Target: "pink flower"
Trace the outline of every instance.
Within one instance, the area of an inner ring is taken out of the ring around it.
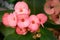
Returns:
[[[27,30],[26,29],[22,29],[18,27],[16,27],[16,33],[20,35],[26,35],[27,34]]]
[[[21,8],[20,10],[16,10],[14,11],[18,14],[25,14],[29,15],[30,13],[30,9],[26,10],[28,9]]]
[[[28,27],[29,23],[30,25],[29,18],[27,15],[19,15],[18,18],[18,23],[17,24],[20,28],[24,28]]]
[[[9,14],[7,13],[5,13],[2,18],[2,21],[4,25],[8,26],[9,24],[7,19],[9,18],[7,18]]]
[[[37,24],[30,24],[28,28],[30,29],[27,29],[31,32],[37,32],[39,28],[39,25]]]
[[[52,6],[56,6],[59,2],[60,4],[60,1],[58,0],[52,0],[51,3]]]
[[[60,13],[60,3],[59,3],[55,6],[54,10],[55,8],[54,14],[57,15]]]
[[[51,6],[55,6],[58,2],[59,4],[59,0],[46,0],[46,2],[51,2]]]
[[[17,23],[17,19],[15,14],[10,13],[10,16],[9,14],[7,21],[8,19],[9,26],[13,27],[11,28],[15,28],[15,27]]]
[[[16,10],[14,11],[18,13],[16,14],[28,14],[29,16],[30,12],[30,9],[29,9],[27,4],[26,3],[22,1],[23,2],[17,2],[14,9]]]
[[[31,15],[29,19],[30,23],[30,25],[28,27],[31,32],[36,32],[39,28],[39,24],[38,26],[39,21],[38,17],[35,15]]]
[[[50,16],[51,20],[56,24],[60,24],[60,17],[58,13],[58,15],[54,15],[54,14]]]
[[[50,0],[49,2],[49,0],[45,3],[44,8],[44,10],[47,14],[52,15],[50,14],[58,14],[58,10],[56,8],[60,9],[59,8],[58,4],[60,4],[59,0]],[[56,12],[57,13],[55,13],[55,12]]]
[[[59,18],[56,22],[55,20],[55,24],[59,24],[60,26],[60,20]]]
[[[54,22],[58,20],[59,16],[58,16],[54,14],[50,16],[51,20],[54,21]]]
[[[48,0],[44,6],[44,9],[46,13],[50,15],[51,16],[49,16],[52,21],[56,24],[60,24],[59,19],[60,7],[60,1],[58,0],[50,0],[49,2]],[[52,10],[53,8],[53,12]],[[50,7],[51,7],[51,8],[50,9]]]
[[[28,9],[28,6],[26,2],[22,1],[23,2],[17,2],[14,8],[14,10],[20,10],[20,8]]]
[[[44,6],[44,10],[47,14],[52,15],[50,14],[54,14],[54,6],[51,6],[51,3],[53,2],[46,2]]]
[[[35,15],[31,15],[29,19],[29,21],[32,23],[33,20],[36,24],[39,24],[39,18]]]
[[[39,14],[37,14],[37,16],[39,19],[41,24],[44,24],[47,20],[47,16],[45,14],[41,13]]]

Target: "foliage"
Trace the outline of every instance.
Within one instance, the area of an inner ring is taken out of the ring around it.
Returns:
[[[53,33],[50,31],[46,29],[49,28],[56,28],[54,29],[58,28],[56,29],[60,28],[60,25],[51,24],[48,20],[44,25],[45,27],[44,28],[40,28],[40,32],[38,32],[42,35],[40,36],[42,37],[35,39],[33,37],[34,34],[27,32],[29,33],[23,36],[24,35],[20,35],[16,34],[15,29],[9,27],[5,27],[2,23],[2,17],[5,12],[12,12],[12,10],[7,10],[3,11],[0,11],[0,32],[2,32],[5,37],[4,36],[4,40],[57,40],[56,37],[54,37]],[[43,13],[41,12],[45,13],[44,10],[44,6],[45,0],[23,0],[29,5],[30,11],[31,9],[31,14],[34,14]],[[13,0],[8,1],[13,3],[15,1]]]

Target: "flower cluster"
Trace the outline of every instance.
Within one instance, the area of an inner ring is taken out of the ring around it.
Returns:
[[[53,20],[54,23],[59,24],[60,24],[60,1],[58,0],[50,0],[46,1],[46,2],[44,6],[44,10],[49,16],[50,14],[50,19]]]
[[[7,13],[4,14],[2,18],[2,21],[4,25],[8,27],[8,26],[16,29],[16,33],[19,34],[24,35],[29,31],[33,33],[37,32],[38,29],[39,31],[39,26],[42,25],[43,27],[43,25],[47,20],[47,16],[45,14],[41,13],[40,13],[36,15],[30,15],[31,12],[27,4],[27,2],[26,4],[23,0],[22,2],[17,2],[14,8],[14,12],[9,14]]]

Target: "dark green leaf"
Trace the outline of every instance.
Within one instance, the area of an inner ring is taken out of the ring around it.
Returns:
[[[28,33],[28,34],[24,36],[19,36],[21,37],[17,40],[34,40],[33,37],[34,36],[30,33]]]
[[[31,8],[31,13],[36,14],[42,12],[44,12],[44,6],[45,0],[24,0],[29,6],[30,10]]]
[[[56,37],[54,37],[53,33],[48,30],[44,28],[41,28],[40,32],[41,30],[40,34],[41,32],[41,35],[40,40],[57,40]]]
[[[5,37],[4,40],[17,40],[21,37],[14,33],[12,34],[11,34]]]
[[[9,27],[5,27],[5,26],[1,24],[0,26],[0,30],[3,34],[5,36],[9,36],[7,35],[11,34],[15,32],[15,29]]]
[[[29,33],[25,35],[19,35],[14,33],[12,34],[11,34],[6,37],[5,36],[5,40],[33,40],[32,35],[33,34]]]
[[[49,22],[47,22],[44,24],[45,28],[51,28],[60,29],[60,25],[53,24]]]
[[[18,0],[7,0],[8,3],[13,3]]]

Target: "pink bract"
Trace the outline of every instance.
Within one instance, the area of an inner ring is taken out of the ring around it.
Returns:
[[[29,19],[29,20],[32,24],[32,21],[37,24],[39,24],[39,18],[35,15],[31,15]]]
[[[30,9],[26,10],[28,9],[20,8],[22,9],[16,10],[14,11],[18,14],[25,14],[29,15],[30,13]]]
[[[16,27],[16,33],[20,35],[26,35],[27,34],[27,30],[25,29],[21,29],[18,27]]]
[[[56,23],[54,24],[59,24],[60,26],[60,20],[58,20],[54,22]]]
[[[51,2],[46,2],[44,6],[44,10],[47,14],[52,15],[50,14],[54,14],[54,6],[51,6]]]
[[[14,8],[15,12],[17,12],[17,14],[28,14],[29,16],[30,12],[30,9],[28,7],[27,2],[26,4],[23,0],[22,2],[17,2]]]
[[[7,21],[8,19],[9,25],[10,26],[13,28],[15,28],[15,27],[17,23],[17,19],[15,14],[10,13],[10,16],[9,14]]]
[[[58,0],[52,0],[51,3],[52,1],[51,5],[54,6],[58,4],[59,2],[60,4],[60,1]]]
[[[37,24],[33,24],[31,23],[28,28],[29,28],[30,33],[31,32],[35,32],[34,33],[38,31],[39,27],[39,25]]]
[[[54,10],[55,8],[55,10],[54,14],[57,15],[60,13],[60,3],[59,3],[55,6]]]
[[[31,15],[29,19],[30,23],[30,25],[28,27],[31,32],[36,32],[39,28],[39,20],[37,16],[35,15]]]
[[[18,21],[17,25],[21,28],[29,27],[27,26],[30,24],[29,19],[30,18],[26,15],[21,15],[18,17]]]
[[[21,8],[28,9],[28,6],[26,2],[22,1],[23,2],[17,2],[14,8],[14,10],[19,10]]]
[[[58,16],[53,14],[53,15],[50,16],[53,21],[57,21],[59,19],[57,18]]]
[[[48,14],[50,15],[53,14],[58,14],[58,10],[59,12],[58,8],[59,10],[58,6],[59,8],[58,4],[60,4],[59,0],[50,0],[49,2],[49,0],[45,3],[44,7],[44,11]],[[58,9],[56,9],[57,7]]]
[[[8,26],[9,25],[8,20],[8,18],[7,18],[9,14],[7,13],[5,13],[2,18],[2,21],[5,26]]]
[[[56,24],[60,24],[60,17],[59,16],[60,14],[56,15],[55,16],[54,14],[50,16],[52,21]]]
[[[45,14],[41,13],[36,15],[38,16],[36,17],[38,17],[41,24],[44,24],[47,20],[47,16]]]

